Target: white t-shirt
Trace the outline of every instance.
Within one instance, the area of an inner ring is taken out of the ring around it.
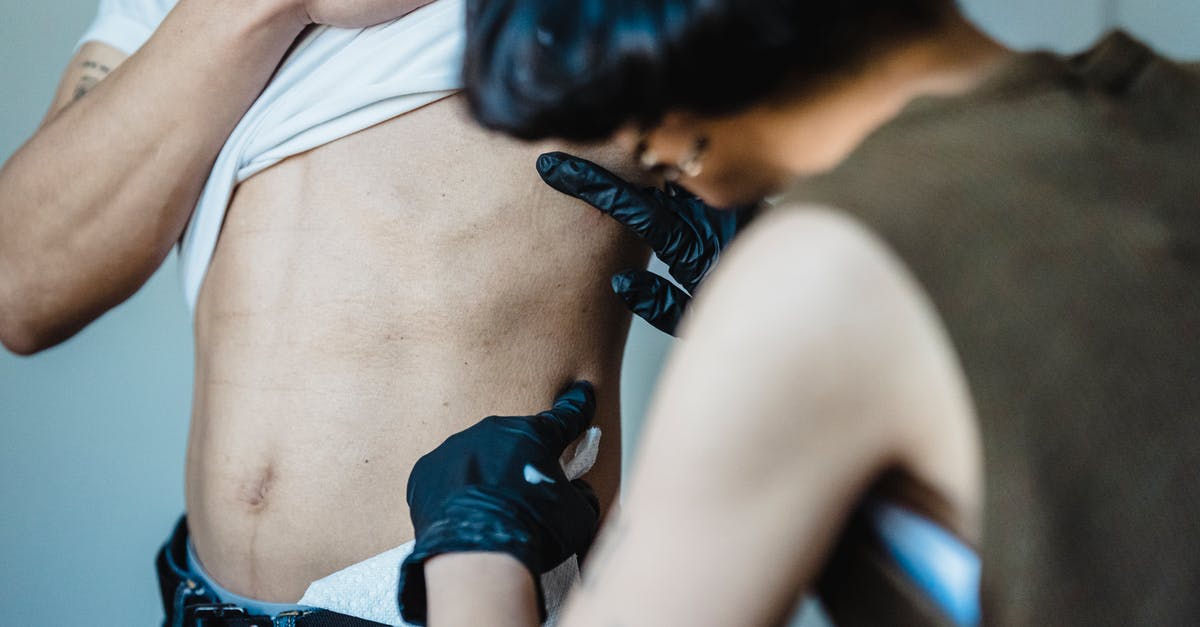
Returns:
[[[288,157],[299,154],[418,108],[461,89],[461,69],[465,32],[465,8],[462,0],[438,0],[399,19],[366,29],[312,28],[304,34],[278,72],[229,137],[213,167],[179,246],[180,268],[188,308],[193,311],[205,275],[210,264],[228,204],[237,184]],[[98,15],[79,42],[100,41],[132,55],[145,43],[175,4],[177,0],[100,0]]]

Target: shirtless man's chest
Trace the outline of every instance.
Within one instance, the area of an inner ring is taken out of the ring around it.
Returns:
[[[404,487],[413,462],[448,436],[489,414],[525,414],[545,408],[562,386],[577,377],[596,382],[606,445],[591,479],[606,502],[614,498],[619,471],[619,374],[628,318],[608,287],[609,274],[645,262],[645,252],[610,219],[543,186],[532,165],[543,147],[518,144],[482,132],[469,122],[456,96],[288,160],[242,184],[234,197],[197,306],[195,403],[188,451],[187,501],[190,526],[200,559],[219,583],[235,592],[269,601],[296,602],[311,581],[411,540]],[[614,154],[588,155],[612,166]]]

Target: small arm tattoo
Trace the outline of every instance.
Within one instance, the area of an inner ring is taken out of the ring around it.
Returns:
[[[107,65],[91,60],[84,60],[81,65],[84,71],[82,76],[75,86],[72,102],[78,101],[86,95],[104,78],[113,70]]]
[[[76,85],[72,99],[72,102],[80,100],[90,92],[99,81],[95,78],[90,76],[83,76]]]
[[[112,71],[110,67],[104,64],[90,60],[86,60],[82,63],[82,67],[86,70],[93,70],[105,75],[106,75]]]

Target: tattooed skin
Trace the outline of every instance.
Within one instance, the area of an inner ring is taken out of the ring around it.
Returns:
[[[76,85],[73,97],[73,101],[77,101],[86,95],[99,81],[95,78],[90,76],[86,76],[81,78],[77,85]]]
[[[81,63],[84,73],[76,85],[72,101],[77,101],[86,95],[105,77],[112,71],[109,66],[90,60],[86,60]]]

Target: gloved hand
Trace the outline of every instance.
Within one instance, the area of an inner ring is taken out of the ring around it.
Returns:
[[[716,263],[720,252],[734,236],[740,223],[750,212],[743,210],[719,210],[711,208],[694,195],[677,185],[668,184],[666,190],[651,187],[643,188],[631,184],[592,162],[561,152],[553,152],[539,156],[537,169],[543,180],[558,191],[584,201],[626,226],[648,243],[662,261],[667,264],[670,273],[686,290],[681,290],[665,278],[644,270],[628,270],[612,276],[612,287],[630,310],[660,330],[673,335],[697,287]]]
[[[455,552],[502,552],[513,556],[532,572],[542,613],[544,600],[539,576],[574,555],[584,555],[594,539],[599,525],[599,502],[589,486],[581,481],[568,481],[559,461],[567,446],[586,431],[595,411],[595,396],[590,382],[575,382],[559,395],[552,409],[529,417],[490,417],[453,436],[417,462],[409,478],[407,497],[416,538],[414,550],[401,565],[399,600],[403,620],[422,626],[426,619],[425,562],[438,555]]]

